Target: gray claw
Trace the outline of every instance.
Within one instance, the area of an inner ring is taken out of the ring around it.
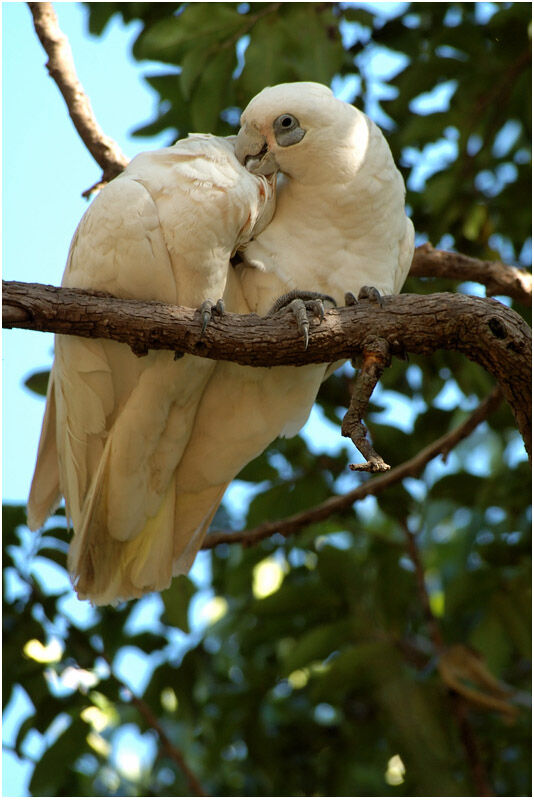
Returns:
[[[348,291],[350,292],[346,292],[344,300],[345,300],[345,306],[351,306],[356,305],[358,304],[358,300],[354,294],[352,293],[354,292]]]
[[[269,311],[266,316],[272,316],[283,309],[288,308],[291,310],[295,318],[299,332],[303,337],[305,349],[307,349],[309,341],[309,329],[310,325],[307,313],[310,310],[321,322],[325,316],[324,302],[330,302],[333,306],[337,306],[335,300],[330,296],[319,292],[311,291],[303,291],[295,289],[278,298]]]
[[[206,299],[198,309],[201,316],[202,323],[201,332],[201,336],[204,334],[210,321],[212,320],[214,313],[221,317],[225,312],[224,303],[222,299],[219,299],[215,305],[211,299]]]
[[[309,321],[307,315],[307,309],[306,304],[301,298],[296,298],[290,302],[289,307],[294,315],[299,333],[301,334],[304,340],[304,346],[306,350],[309,342]]]
[[[199,308],[199,312],[201,316],[202,323],[201,334],[202,335],[204,334],[208,324],[211,320],[213,303],[209,298],[203,302]]]
[[[358,296],[359,301],[363,300],[367,300],[371,302],[376,303],[382,307],[383,303],[382,297],[379,292],[375,287],[369,286],[363,286],[360,290]]]
[[[306,305],[308,309],[312,311],[315,316],[321,321],[325,319],[325,313],[324,304],[322,299],[315,299],[307,302]]]

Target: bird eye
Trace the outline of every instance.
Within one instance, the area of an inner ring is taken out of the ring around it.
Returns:
[[[273,125],[274,135],[279,146],[286,147],[295,144],[301,141],[305,134],[305,130],[301,128],[298,119],[289,113],[284,113],[275,119]]]

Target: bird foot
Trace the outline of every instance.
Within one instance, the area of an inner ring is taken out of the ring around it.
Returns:
[[[212,320],[214,315],[221,316],[225,313],[224,303],[222,299],[220,299],[214,304],[211,299],[206,299],[201,305],[198,310],[201,316],[202,325],[201,330],[201,336],[203,336],[206,330],[208,325]]]
[[[368,301],[377,304],[382,308],[383,302],[382,297],[379,292],[375,287],[371,286],[362,286],[358,294],[358,301]]]
[[[350,291],[345,294],[345,306],[351,306],[356,305],[362,301],[368,301],[377,304],[382,308],[383,300],[379,292],[375,287],[369,286],[362,286],[357,297]]]
[[[330,296],[319,292],[309,291],[293,290],[279,297],[265,316],[272,316],[276,314],[281,310],[290,309],[296,320],[298,331],[302,335],[304,342],[304,349],[307,349],[309,341],[309,325],[308,312],[311,312],[320,322],[324,319],[325,313],[324,303],[327,302],[335,306],[337,305],[335,300]]]

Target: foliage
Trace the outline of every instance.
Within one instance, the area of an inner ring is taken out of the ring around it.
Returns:
[[[478,793],[460,729],[456,702],[439,676],[436,645],[408,551],[404,524],[415,533],[431,609],[446,644],[472,646],[495,677],[514,688],[514,704],[528,690],[530,647],[528,470],[509,409],[503,406],[442,464],[431,462],[422,474],[286,540],[278,535],[253,548],[223,545],[200,556],[192,578],[179,579],[161,596],[98,611],[74,600],[63,570],[69,533],[60,514],[37,539],[26,530],[24,508],[4,506],[4,705],[23,692],[34,709],[20,726],[13,748],[23,758],[37,738],[41,752],[29,787],[33,796],[188,795],[192,792],[174,758],[161,746],[162,732],[178,747],[208,793],[221,796],[468,795]],[[161,98],[157,118],[139,129],[144,135],[169,129],[169,139],[199,128],[225,134],[235,130],[239,109],[263,86],[288,80],[332,81],[382,124],[409,184],[408,199],[419,234],[480,257],[525,258],[529,229],[529,8],[528,4],[407,3],[391,17],[350,4],[89,3],[89,30],[99,34],[114,14],[143,23],[134,47],[134,57],[169,63],[169,74],[146,78]],[[244,511],[228,503],[219,511],[213,527],[248,527],[304,509],[355,485],[345,469],[352,453],[334,445],[348,396],[349,370],[344,368],[323,385],[317,404],[332,441],[297,438],[278,441],[240,474]],[[488,374],[449,352],[393,364],[384,377],[369,418],[374,443],[389,463],[399,464],[461,421],[492,386]],[[494,711],[463,705],[479,763],[496,794],[517,796],[529,793],[529,716],[520,705],[513,720]],[[140,768],[129,770],[118,756],[122,736],[134,731],[144,750]],[[462,290],[449,281],[412,281],[408,291]],[[391,56],[389,74],[377,79],[378,54]],[[43,392],[42,373],[28,387]],[[131,698],[132,686],[146,706]]]

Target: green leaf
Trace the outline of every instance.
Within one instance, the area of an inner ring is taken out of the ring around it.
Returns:
[[[296,483],[288,484],[279,484],[265,490],[253,498],[249,506],[247,521],[247,526],[252,527],[270,519],[282,519],[319,503],[327,498],[330,493],[322,474],[315,474],[308,477],[306,481],[302,480]]]
[[[199,80],[198,90],[192,95],[190,110],[193,125],[195,130],[199,132],[207,132],[216,129],[221,110],[228,106],[229,94],[229,87],[233,70],[235,66],[236,60],[234,49],[226,48],[220,50],[211,56]]]
[[[46,396],[47,392],[49,378],[50,374],[50,370],[45,370],[34,373],[24,380],[24,384],[30,391],[41,396]]]
[[[335,650],[344,648],[352,637],[354,626],[350,619],[343,619],[332,623],[316,626],[302,636],[291,649],[283,661],[283,672],[287,675],[295,670],[309,665],[312,661],[325,659]]]
[[[9,504],[3,504],[2,509],[2,518],[3,540],[4,547],[8,544],[18,543],[15,533],[17,526],[26,525],[26,512],[24,506]]]
[[[187,5],[179,16],[163,18],[150,27],[137,41],[134,47],[135,58],[158,60],[179,64],[186,54],[194,48],[205,51],[223,43],[230,49],[230,44],[235,44],[239,32],[243,27],[243,16],[229,6],[231,4],[221,3],[213,5],[200,3]]]
[[[90,726],[78,717],[75,717],[67,728],[43,754],[37,763],[30,782],[30,789],[32,796],[56,796],[56,788],[66,777],[79,757],[87,750],[86,738],[90,730]]]
[[[274,593],[253,603],[250,609],[259,617],[278,615],[293,614],[312,609],[314,613],[321,611],[328,614],[342,606],[341,600],[337,594],[325,586],[318,597],[316,586],[309,583],[303,583],[293,584],[285,580],[280,589]]]
[[[268,14],[258,21],[254,28],[250,43],[245,54],[245,66],[239,82],[240,94],[247,101],[267,85],[299,80],[317,81],[329,85],[345,60],[345,56],[338,31],[329,8],[309,3],[288,3],[282,5],[276,14]],[[304,29],[307,36],[301,36]]]
[[[170,587],[161,594],[165,609],[164,613],[162,617],[162,622],[175,628],[178,628],[186,633],[190,632],[188,617],[189,606],[191,599],[197,591],[195,584],[184,574],[174,578]]]
[[[531,625],[530,614],[527,608],[521,606],[514,597],[502,592],[495,595],[493,600],[495,612],[497,613],[510,639],[523,657],[528,658],[531,651],[532,644],[531,637]]]
[[[361,8],[345,7],[342,10],[343,18],[349,22],[356,22],[366,27],[373,28],[374,26],[375,15],[371,12]]]
[[[87,17],[88,21],[88,30],[92,35],[101,36],[110,21],[119,10],[119,3],[102,2],[96,3],[83,3],[89,12]]]
[[[470,642],[475,649],[480,652],[491,673],[497,676],[502,675],[504,668],[508,664],[512,651],[511,641],[497,615],[491,608],[471,633]]]
[[[408,774],[414,770],[417,789],[416,796],[430,796],[439,784],[442,793],[448,796],[466,794],[467,781],[457,778],[454,767],[457,759],[453,753],[444,723],[447,718],[441,695],[437,693],[434,687],[418,684],[403,673],[399,663],[397,675],[380,683],[376,690],[378,699],[385,719],[390,720],[393,744],[401,753]],[[390,654],[390,660],[397,660],[393,650]],[[381,677],[381,669],[376,675]]]

